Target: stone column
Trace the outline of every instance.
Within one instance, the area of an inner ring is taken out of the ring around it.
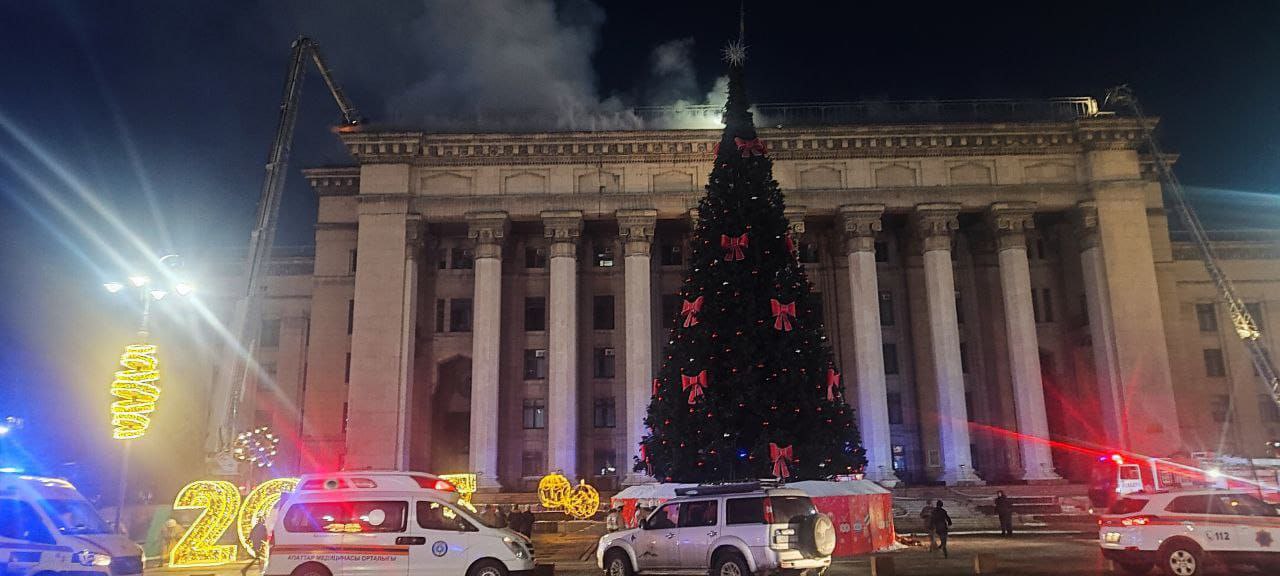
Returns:
[[[958,227],[959,204],[931,203],[918,205],[913,216],[913,226],[922,250],[929,321],[930,344],[935,374],[941,457],[943,464],[942,481],[949,485],[983,483],[973,471],[965,394],[965,387],[959,349],[959,333],[955,304],[955,290],[951,248],[952,234]]]
[[[652,296],[650,267],[652,242],[658,211],[651,209],[619,210],[616,214],[620,235],[624,241],[625,323],[626,352],[625,409],[627,451],[620,460],[619,466],[627,470],[624,483],[631,485],[653,481],[649,476],[632,471],[633,459],[639,457],[639,445],[645,433],[644,419],[650,399],[653,368]]]
[[[272,427],[278,433],[286,433],[292,431],[299,434],[301,439],[302,427],[299,418],[304,405],[306,354],[309,319],[302,310],[296,310],[281,318],[281,323],[277,355],[276,384],[275,397],[286,401],[281,405],[295,407],[299,410],[275,410]],[[285,473],[295,473],[302,469],[299,455],[303,447],[296,442],[281,447],[281,457],[277,458],[276,470]]]
[[[875,235],[882,230],[881,218],[885,206],[878,204],[840,206],[840,214],[849,271],[850,297],[849,302],[853,315],[853,340],[857,389],[859,425],[867,457],[866,478],[890,487],[897,485],[899,480],[893,471],[879,304],[878,276],[875,255]]]
[[[1123,407],[1121,381],[1117,371],[1114,328],[1110,324],[1110,300],[1107,294],[1106,273],[1102,261],[1098,230],[1098,219],[1096,202],[1086,201],[1079,204],[1072,215],[1079,247],[1089,326],[1102,423],[1109,445],[1124,450],[1129,449],[1122,412]]]
[[[484,490],[497,490],[501,488],[498,479],[499,391],[500,344],[502,330],[501,317],[502,259],[503,242],[509,227],[508,214],[501,211],[466,213],[469,238],[475,239],[472,351],[472,365],[470,427],[470,471],[477,473],[478,488]]]
[[[582,213],[578,211],[550,211],[542,213],[545,236],[550,242],[549,324],[548,328],[549,376],[547,410],[549,471],[559,471],[572,480],[576,477],[577,466],[578,374],[577,301],[577,243],[582,228]]]
[[[407,465],[409,426],[407,415],[411,390],[417,296],[417,253],[422,231],[420,216],[409,213],[410,199],[406,194],[362,194],[359,198],[358,237],[358,255],[352,328],[346,464],[347,469],[404,469]]]
[[[1026,246],[1026,230],[1033,227],[1034,204],[1029,202],[993,203],[987,214],[988,222],[996,236],[1009,357],[1023,471],[1023,480],[1031,482],[1061,481],[1053,467],[1039,356],[1038,338],[1033,309],[1030,272]]]

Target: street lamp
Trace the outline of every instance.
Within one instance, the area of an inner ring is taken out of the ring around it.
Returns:
[[[111,393],[117,399],[111,403],[112,437],[123,442],[121,454],[121,472],[115,521],[117,532],[122,528],[122,516],[127,496],[130,441],[142,437],[146,433],[160,393],[158,363],[156,345],[148,344],[151,303],[161,301],[170,291],[163,286],[153,285],[150,277],[143,274],[132,274],[127,277],[128,285],[117,281],[106,282],[102,286],[110,293],[120,293],[129,287],[133,288],[142,307],[137,336],[138,342],[127,346],[120,360],[123,370],[117,371],[111,386]],[[179,255],[171,254],[158,259],[161,266],[174,271],[182,266]],[[172,291],[182,296],[192,294],[194,286],[184,280],[172,285]]]

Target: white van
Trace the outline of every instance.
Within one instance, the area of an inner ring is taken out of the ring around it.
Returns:
[[[40,574],[71,576],[124,576],[141,574],[143,570],[141,547],[123,535],[115,533],[100,517],[90,503],[68,482],[62,479],[4,472],[0,474],[0,576],[32,576]]]
[[[295,492],[285,495],[268,538],[270,548],[263,574],[267,576],[357,576],[367,574],[382,576],[498,576],[534,574],[535,567],[532,541],[509,529],[487,526],[479,517],[458,504],[459,496],[453,484],[433,475],[415,472],[384,472],[362,471],[303,475]]]

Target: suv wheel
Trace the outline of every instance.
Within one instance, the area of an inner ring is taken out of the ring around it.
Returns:
[[[711,576],[748,576],[750,571],[745,560],[741,555],[736,552],[726,552],[717,556],[712,565]]]
[[[608,552],[605,557],[605,573],[609,576],[634,576],[634,571],[632,568],[628,557],[626,553],[620,550],[615,549]]]
[[[1203,554],[1195,543],[1182,539],[1178,539],[1165,544],[1160,553],[1162,571],[1172,576],[1195,576],[1203,574]]]

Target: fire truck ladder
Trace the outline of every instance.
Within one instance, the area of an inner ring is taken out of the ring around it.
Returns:
[[[1126,107],[1137,117],[1146,146],[1153,157],[1157,173],[1174,208],[1192,237],[1209,275],[1216,287],[1220,297],[1228,306],[1236,333],[1250,354],[1255,370],[1276,403],[1280,407],[1280,378],[1263,341],[1261,332],[1229,279],[1219,265],[1213,248],[1202,224],[1187,200],[1183,187],[1160,148],[1133,92],[1126,84],[1107,90],[1104,102],[1106,107]]]
[[[266,173],[260,196],[255,226],[251,232],[244,276],[230,327],[236,346],[230,346],[224,367],[215,386],[206,447],[215,456],[229,451],[239,424],[239,408],[247,381],[249,363],[256,351],[266,276],[275,234],[297,119],[299,102],[308,57],[313,61],[342,114],[342,125],[338,130],[351,130],[363,123],[360,116],[334,79],[314,40],[302,35],[293,42],[276,131],[265,167]]]

